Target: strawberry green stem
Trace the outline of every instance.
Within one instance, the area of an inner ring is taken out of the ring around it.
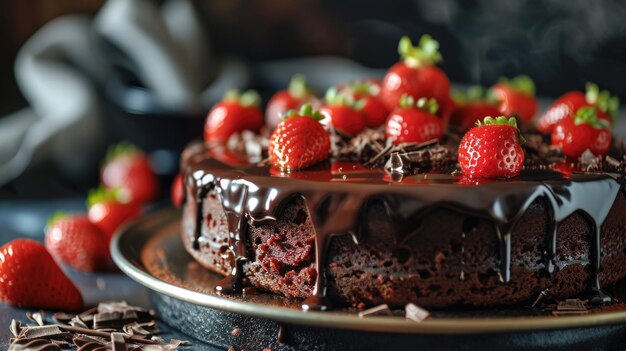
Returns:
[[[495,118],[488,116],[484,117],[483,121],[477,120],[475,125],[479,127],[484,126],[509,126],[515,128],[518,134],[518,138],[520,145],[526,141],[521,132],[517,126],[517,122],[515,117],[510,117],[508,118],[504,116],[499,116]]]
[[[589,124],[596,129],[608,128],[607,121],[599,119],[597,116],[597,112],[595,107],[584,106],[578,109],[574,117],[574,121],[575,125]]]
[[[426,65],[432,65],[442,61],[442,57],[439,51],[439,43],[427,34],[423,34],[420,39],[418,46],[414,46],[410,38],[407,35],[401,38],[398,45],[398,50],[401,59],[408,65],[412,67],[420,67]]]
[[[141,151],[140,149],[135,146],[135,145],[128,141],[123,141],[109,147],[106,153],[104,160],[103,165],[108,163],[118,157]]]
[[[127,194],[120,188],[111,188],[111,189],[100,186],[99,188],[93,189],[89,191],[86,203],[88,209],[94,205],[98,203],[105,202],[114,202],[127,203],[129,199]]]
[[[68,217],[68,215],[66,212],[60,211],[56,211],[54,214],[49,217],[46,223],[47,227],[51,227],[54,223],[61,219]]]
[[[529,76],[522,75],[509,79],[504,77],[500,78],[500,82],[509,86],[520,92],[530,96],[535,96],[535,91],[536,91],[534,82]]]
[[[256,107],[260,106],[260,96],[256,91],[252,90],[245,91],[244,93],[241,93],[237,90],[229,90],[223,97],[222,101],[227,101],[236,102],[244,107]]]
[[[351,107],[358,110],[362,109],[365,101],[356,101],[349,95],[343,92],[341,92],[335,87],[330,87],[327,91],[325,95],[325,100],[328,105],[339,105]]]
[[[311,104],[305,104],[301,106],[300,111],[290,110],[281,116],[282,119],[285,120],[289,118],[297,116],[308,117],[312,118],[318,121],[322,120],[324,117],[319,111],[315,110]]]
[[[453,89],[451,92],[451,96],[454,101],[459,104],[464,104],[476,102],[482,102],[497,105],[498,101],[493,94],[490,93],[490,91],[479,85],[474,85],[469,87],[464,91]]]
[[[405,93],[400,100],[400,108],[413,108],[417,107],[419,109],[427,112],[433,115],[437,113],[439,107],[437,102],[434,98],[430,98],[422,97],[416,101],[413,97]]]
[[[590,104],[595,105],[603,112],[609,114],[612,118],[613,122],[615,122],[619,108],[619,98],[616,96],[611,96],[610,92],[606,90],[600,90],[597,84],[591,83],[587,83],[586,88],[586,101]]]
[[[306,84],[306,77],[301,74],[297,74],[292,76],[287,89],[290,95],[296,98],[303,98],[308,96],[313,95],[312,89]]]

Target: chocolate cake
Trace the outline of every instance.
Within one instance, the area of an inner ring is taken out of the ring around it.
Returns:
[[[247,162],[240,152],[204,143],[192,144],[183,153],[182,170],[185,181],[186,200],[183,207],[182,239],[189,253],[206,268],[225,276],[218,289],[222,293],[237,292],[247,286],[292,298],[303,299],[302,308],[322,310],[335,306],[365,307],[384,303],[394,307],[412,303],[431,308],[459,305],[487,306],[529,303],[541,293],[556,299],[583,295],[600,304],[611,300],[601,289],[626,277],[626,193],[624,189],[624,161],[609,157],[582,165],[584,172],[559,172],[546,165],[553,158],[552,151],[529,138],[525,170],[517,177],[508,180],[486,179],[469,180],[454,171],[453,149],[437,142],[405,148],[377,145],[375,132],[352,139],[352,147],[343,149],[334,141],[333,154],[349,161],[330,161],[296,172],[282,172],[264,163]],[[367,148],[355,148],[360,138],[368,139]]]

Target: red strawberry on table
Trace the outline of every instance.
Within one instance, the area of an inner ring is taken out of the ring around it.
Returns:
[[[357,101],[361,107],[360,111],[365,119],[367,128],[377,128],[386,122],[389,112],[389,111],[380,97],[380,84],[373,80],[351,81],[339,89],[339,92],[347,95],[355,101]]]
[[[87,200],[88,216],[89,220],[97,226],[102,232],[108,244],[114,233],[124,224],[138,216],[141,211],[140,205],[135,202],[130,201],[120,189],[113,189],[99,188],[91,191]]]
[[[235,90],[232,90],[227,93],[221,102],[217,103],[211,110],[208,115],[205,123],[204,136],[205,141],[210,142],[226,142],[231,135],[246,130],[250,130],[254,132],[260,131],[264,124],[263,114],[260,108],[260,97],[255,91],[249,90],[242,94]]]
[[[572,115],[582,107],[587,106],[592,106],[597,108],[597,117],[608,122],[612,125],[619,109],[619,99],[605,90],[600,90],[597,85],[591,83],[587,83],[586,88],[586,93],[578,91],[572,91],[565,94],[554,101],[542,115],[537,125],[538,130],[544,133],[551,133],[555,125],[565,118]]]
[[[441,138],[443,133],[440,120],[435,114],[438,108],[436,100],[432,99],[421,98],[416,102],[411,96],[405,95],[400,102],[400,107],[391,113],[387,121],[386,128],[386,132],[387,138],[393,139],[393,144],[412,143],[420,143]]]
[[[311,88],[306,85],[306,81],[304,75],[294,75],[291,79],[288,87],[286,90],[282,90],[274,94],[267,104],[265,118],[267,125],[274,128],[282,121],[281,116],[290,110],[298,110],[303,104],[307,103],[316,104],[317,100],[314,93]]]
[[[401,57],[401,61],[393,65],[386,74],[383,80],[381,90],[381,97],[390,112],[399,106],[402,96],[407,95],[417,100],[422,97],[435,99],[440,107],[440,114],[448,110],[446,106],[449,100],[450,86],[450,81],[444,72],[435,66],[442,58],[439,52],[439,43],[428,35],[423,35],[420,39],[418,47],[414,47],[409,37],[404,36],[399,43],[398,50]],[[442,125],[445,129],[445,117]]]
[[[582,155],[588,149],[595,155],[601,157],[605,156],[608,152],[611,146],[611,134],[606,121],[598,118],[596,107],[585,106],[578,109],[575,115],[564,118],[554,126],[552,133],[551,144],[562,148],[564,155],[570,158],[576,158]]]
[[[319,111],[323,117],[322,124],[326,125],[330,125],[350,136],[355,136],[361,132],[366,128],[366,120],[360,110],[364,107],[361,102],[356,102],[348,95],[340,92],[334,87],[328,90],[325,97],[326,104]]]
[[[184,200],[184,190],[185,192],[182,175],[179,173],[172,182],[171,187],[170,195],[172,204],[178,208],[182,207]]]
[[[476,121],[481,120],[487,116],[492,116],[500,114],[497,101],[493,101],[482,86],[471,86],[465,93],[454,91],[452,95],[456,106],[453,111],[450,118],[450,125],[455,126],[460,130],[464,132],[475,126]]]
[[[75,215],[55,214],[48,222],[45,237],[45,244],[50,253],[59,261],[67,264],[75,269],[86,272],[95,272],[105,270],[108,266],[109,261],[108,242],[100,229],[95,225],[84,215]]]
[[[517,128],[517,123],[514,117],[508,118],[501,116],[496,118],[485,117],[483,121],[478,121],[477,126],[468,131],[461,140],[458,152],[458,161],[464,175],[469,178],[509,178],[517,176],[521,171],[524,161],[524,153],[520,145],[524,140]]]
[[[299,113],[292,111],[284,116],[284,120],[278,126],[274,131],[270,138],[268,151],[270,164],[275,167],[285,171],[293,171],[306,168],[327,159],[330,151],[330,139],[328,134],[319,121],[324,117],[318,112],[313,110],[311,105],[306,104],[301,109]]]
[[[0,248],[0,301],[20,307],[70,311],[80,310],[83,306],[83,301],[80,293],[74,284],[62,271],[43,245],[35,241],[27,239],[17,239],[6,244]]]
[[[530,77],[522,75],[511,79],[502,78],[499,83],[492,86],[490,90],[490,94],[499,101],[499,108],[500,114],[507,116],[515,116],[519,118],[524,122],[528,122],[532,120],[536,113],[538,108],[538,104],[535,97],[535,85]]]
[[[153,171],[150,161],[147,155],[130,143],[123,142],[110,148],[107,154],[105,161],[101,170],[101,181],[104,186],[108,188],[119,188],[125,191],[132,201],[139,202],[147,202],[155,199],[158,194],[159,188],[159,183],[157,175]]]

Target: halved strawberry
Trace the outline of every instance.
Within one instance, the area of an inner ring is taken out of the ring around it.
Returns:
[[[524,152],[520,145],[524,140],[517,128],[517,123],[514,117],[508,118],[501,116],[496,118],[485,117],[483,121],[478,121],[477,126],[468,131],[461,140],[458,153],[458,161],[465,176],[471,178],[509,178],[517,176],[521,171],[524,161]]]
[[[216,104],[209,113],[206,120],[204,132],[204,139],[208,142],[225,142],[232,134],[240,132],[244,130],[250,130],[258,133],[264,124],[263,114],[260,108],[260,97],[255,91],[249,90],[242,94],[235,90],[231,90],[225,96],[222,101]]]
[[[578,91],[572,91],[563,95],[553,102],[543,114],[540,118],[536,128],[543,133],[551,133],[555,125],[568,116],[572,115],[582,107],[587,106],[592,106],[597,108],[597,117],[608,122],[613,126],[619,107],[619,100],[616,96],[612,96],[608,91],[604,90],[601,91],[598,86],[592,83],[587,83],[586,88],[586,93]]]
[[[119,188],[125,191],[132,201],[139,202],[147,202],[155,199],[159,191],[159,183],[157,175],[153,171],[149,158],[145,153],[133,145],[127,142],[123,142],[109,148],[105,161],[102,167],[100,176],[102,184],[108,188]]]
[[[330,138],[324,127],[318,122],[324,117],[318,112],[313,110],[311,105],[305,104],[299,112],[292,111],[286,115],[284,121],[280,123],[273,133],[270,138],[268,151],[270,164],[275,167],[285,171],[293,171],[303,169],[327,159],[330,151]]]
[[[499,108],[500,114],[507,116],[516,116],[524,123],[531,121],[537,112],[538,106],[535,96],[535,86],[532,79],[525,75],[521,75],[511,79],[502,78],[499,83],[495,84],[490,88],[490,92],[499,102]]]
[[[391,113],[386,125],[386,132],[387,138],[390,138],[394,144],[411,143],[419,143],[441,138],[443,133],[439,118],[435,115],[438,108],[436,100],[434,99],[421,98],[416,102],[411,96],[405,95],[400,102],[400,107]]]
[[[349,95],[339,92],[334,86],[327,91],[325,98],[326,103],[319,111],[323,118],[320,122],[324,125],[331,125],[335,128],[351,136],[355,136],[366,128],[366,120],[361,111],[363,104],[354,100]]]
[[[303,104],[307,103],[315,105],[319,104],[319,103],[312,89],[306,85],[306,80],[303,75],[297,74],[292,77],[287,89],[279,91],[272,96],[267,105],[265,117],[267,125],[271,128],[275,128],[282,121],[281,116],[290,110],[298,110]]]
[[[606,121],[598,118],[596,107],[585,106],[578,109],[575,115],[570,115],[564,118],[555,125],[552,132],[551,144],[562,148],[564,155],[572,159],[580,156],[588,149],[596,156],[603,157],[607,154],[611,146],[611,134]]]
[[[402,60],[390,68],[383,79],[381,90],[381,97],[388,110],[392,111],[399,106],[402,96],[407,95],[412,97],[416,100],[422,97],[435,99],[440,107],[439,112],[442,113],[448,111],[447,106],[450,90],[450,81],[444,72],[435,66],[442,58],[439,52],[439,43],[428,35],[422,35],[417,47],[413,45],[409,37],[402,37],[397,48]]]

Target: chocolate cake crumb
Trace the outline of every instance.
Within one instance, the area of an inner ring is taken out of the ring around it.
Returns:
[[[555,310],[551,312],[555,316],[580,315],[583,314],[588,314],[589,310],[587,306],[587,302],[579,299],[567,299],[564,301],[559,301]]]
[[[359,311],[358,315],[360,318],[372,316],[388,315],[392,315],[392,311],[391,310],[387,304],[382,304],[360,312]]]
[[[409,319],[416,322],[422,322],[430,317],[430,313],[426,310],[412,303],[410,303],[405,306],[405,315],[406,319]]]

